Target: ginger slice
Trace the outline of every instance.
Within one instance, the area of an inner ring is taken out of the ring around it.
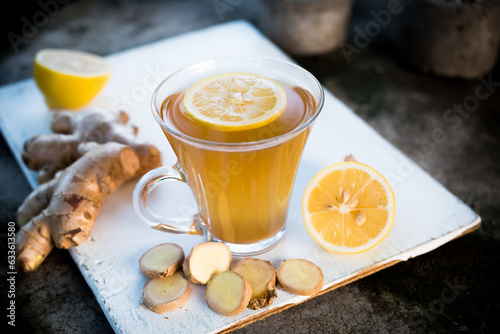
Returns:
[[[218,314],[229,317],[234,316],[242,312],[247,306],[252,296],[252,286],[246,281],[244,277],[237,273],[232,271],[226,271],[215,274],[209,281],[206,287],[205,297],[208,307]]]
[[[176,244],[170,243],[165,243],[156,246],[144,253],[139,260],[139,266],[143,275],[150,278],[164,278],[170,276],[181,267],[185,258],[183,249]]]
[[[165,278],[155,278],[148,280],[144,286],[142,298],[143,300],[143,305],[152,311],[160,314],[169,311],[175,310],[183,306],[189,299],[191,291],[191,287],[189,281],[184,276],[181,271],[178,271],[173,274]]]
[[[276,270],[270,262],[261,259],[253,258],[245,258],[234,266],[233,265],[232,271],[239,273],[241,275],[251,284],[253,292],[248,307],[253,310],[254,310],[271,305],[277,296],[275,287],[276,283]]]
[[[220,272],[227,271],[229,268],[231,260],[231,252],[226,244],[218,242],[206,242],[193,247],[183,264],[183,271],[190,282],[200,284],[206,284],[213,275]]]
[[[293,259],[282,262],[277,271],[277,276],[278,284],[283,290],[294,294],[307,296],[316,294],[322,289],[324,282],[324,277],[321,269],[316,264],[304,259]]]

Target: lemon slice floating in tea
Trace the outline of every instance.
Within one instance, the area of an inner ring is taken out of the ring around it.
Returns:
[[[33,72],[34,78],[39,88],[43,94],[48,105],[52,108],[77,109],[86,105],[97,96],[104,86],[111,74],[111,68],[102,57],[89,53],[79,51],[62,49],[45,49],[38,52],[35,57]]]
[[[239,131],[257,128],[271,122],[280,116],[286,107],[286,94],[283,88],[273,80],[253,74],[241,73],[227,73],[213,76],[205,79],[192,86],[184,96],[183,105],[186,113],[196,121],[208,127],[222,131]]]
[[[390,185],[384,177],[370,166],[357,162],[350,161],[332,165],[319,172],[308,185],[303,196],[302,209],[305,226],[314,240],[327,250],[338,253],[359,253],[370,249],[386,238],[393,226],[395,207],[394,194]]]

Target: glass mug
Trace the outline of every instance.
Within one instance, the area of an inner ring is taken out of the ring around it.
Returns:
[[[284,235],[290,196],[302,152],[312,125],[322,109],[324,98],[323,88],[313,75],[304,69],[287,61],[262,57],[226,57],[206,61],[186,67],[170,75],[157,87],[152,97],[152,109],[154,117],[161,127],[177,158],[177,163],[172,166],[163,166],[146,173],[138,182],[134,190],[133,200],[136,213],[154,229],[174,233],[203,235],[208,240],[225,242],[234,255],[249,255],[261,253],[273,247]],[[284,112],[275,120],[257,129],[225,132],[205,128],[202,124],[193,122],[182,111],[182,96],[189,88],[201,80],[214,75],[234,72],[256,74],[275,81],[283,87],[287,96],[287,105]],[[163,182],[185,182],[190,188],[196,202],[198,212],[192,216],[168,217],[157,215],[148,208],[148,197],[154,188]]]

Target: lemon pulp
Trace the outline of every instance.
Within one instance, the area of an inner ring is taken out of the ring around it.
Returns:
[[[339,253],[360,253],[372,248],[386,238],[393,226],[395,206],[394,194],[390,185],[382,175],[368,165],[352,161],[332,165],[319,172],[308,185],[303,197],[302,208],[305,226],[314,240],[327,250]]]
[[[50,108],[61,109],[77,109],[86,105],[93,100],[102,89],[110,76],[111,72],[111,68],[102,57],[92,54],[80,51],[60,49],[45,49],[40,51],[36,54],[34,62],[33,75],[38,87],[44,96],[47,104]]]
[[[223,131],[238,131],[256,128],[269,123],[279,117],[286,108],[286,94],[284,90],[279,84],[272,80],[258,75],[246,73],[226,73],[209,77],[193,85],[184,96],[183,105],[186,113],[195,121],[208,127]]]

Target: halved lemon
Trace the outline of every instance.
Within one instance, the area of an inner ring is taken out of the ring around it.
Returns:
[[[271,122],[280,116],[286,107],[286,94],[284,90],[279,84],[272,80],[258,75],[245,73],[227,73],[209,77],[193,85],[184,96],[183,105],[186,113],[196,121],[208,127],[223,131],[238,131],[256,128]]]
[[[45,49],[38,52],[35,57],[33,72],[34,78],[39,88],[43,94],[49,107],[57,109],[77,109],[86,105],[97,96],[104,86],[111,74],[111,68],[102,57],[89,53],[78,51],[62,49]]]
[[[309,183],[303,196],[302,208],[304,222],[308,231],[315,241],[327,250],[338,253],[360,253],[372,248],[386,238],[393,226],[395,207],[394,193],[388,181],[378,172],[368,165],[353,161],[349,161],[332,165],[320,171]]]

